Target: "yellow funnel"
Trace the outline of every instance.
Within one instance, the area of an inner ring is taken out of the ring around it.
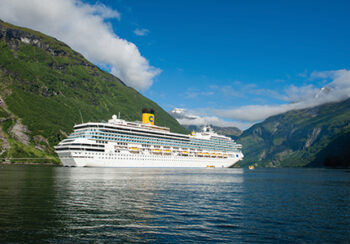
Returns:
[[[154,114],[154,110],[153,109],[147,110],[149,109],[143,109],[142,112],[142,123],[147,124],[154,125],[155,118]]]

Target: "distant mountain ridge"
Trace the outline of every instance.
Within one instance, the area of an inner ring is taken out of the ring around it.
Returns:
[[[290,111],[285,113],[270,117],[264,121],[254,125],[242,133],[238,140],[243,146],[244,160],[239,164],[242,166],[253,164],[263,167],[291,167],[306,166],[317,167],[330,166],[334,167],[341,166],[350,166],[350,161],[348,155],[350,140],[349,134],[350,130],[350,99],[344,100],[346,101],[330,103],[310,108]]]
[[[304,109],[293,110],[288,112],[269,117],[262,122],[254,125],[243,132],[234,127],[220,127],[212,126],[214,131],[232,138],[242,145],[242,149],[245,156],[244,160],[237,163],[244,168],[252,164],[259,167],[300,167],[304,166],[313,167],[350,167],[350,98],[345,101],[329,103]],[[180,121],[188,123],[198,120],[198,116],[186,113],[184,109],[175,108],[169,113]],[[332,87],[323,87],[315,95],[315,100],[332,92]],[[203,126],[187,124],[183,124],[188,130],[200,131]]]
[[[123,82],[114,76],[101,70],[78,53],[62,42],[36,31],[16,26],[0,21],[0,158],[29,158],[46,157],[53,161],[58,162],[53,146],[69,134],[72,130],[75,123],[94,121],[108,120],[114,114],[121,113],[121,118],[128,120],[141,120],[141,111],[143,107],[155,109],[156,124],[169,127],[175,132],[188,133],[178,122],[154,102],[144,97],[134,89],[126,86]]]

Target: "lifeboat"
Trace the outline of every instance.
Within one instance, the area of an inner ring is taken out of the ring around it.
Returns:
[[[162,152],[161,151],[160,149],[159,149],[152,149],[152,152],[157,154]]]
[[[210,157],[210,154],[208,152],[206,152],[202,154],[204,155],[202,156]]]
[[[140,148],[136,147],[129,147],[129,151],[131,152],[138,153],[140,150]]]
[[[186,156],[190,153],[187,151],[182,151],[181,154],[185,156]]]

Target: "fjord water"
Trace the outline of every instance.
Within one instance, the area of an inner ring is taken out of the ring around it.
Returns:
[[[316,169],[259,169],[251,171],[240,169],[140,169],[124,168],[120,169],[108,168],[71,168],[40,166],[11,166],[1,165],[0,170],[0,242],[36,242],[146,242],[150,241],[165,242],[211,241],[234,242],[341,242],[350,242],[350,172],[346,170]]]

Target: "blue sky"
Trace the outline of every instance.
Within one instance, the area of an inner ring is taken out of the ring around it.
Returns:
[[[101,2],[116,9],[122,13],[121,20],[113,22],[114,31],[123,38],[135,43],[153,66],[161,68],[162,72],[155,80],[154,84],[143,94],[157,102],[167,110],[177,107],[183,107],[191,110],[200,111],[210,108],[224,109],[257,104],[280,104],[286,102],[264,91],[270,90],[280,94],[292,84],[296,86],[306,86],[311,84],[320,88],[325,85],[323,80],[309,80],[309,75],[314,71],[336,70],[349,68],[350,46],[350,8],[349,1],[175,1],[121,1]],[[145,36],[137,36],[133,32],[136,28],[149,30]]]
[[[134,44],[142,57],[146,60],[147,64],[141,62],[140,67],[145,67],[145,79],[140,78],[140,82],[147,81],[147,85],[141,86],[133,85],[130,73],[119,69],[113,73],[126,79],[128,84],[137,88],[142,94],[156,102],[168,111],[176,107],[185,108],[191,113],[210,119],[211,116],[226,125],[231,124],[244,128],[269,116],[277,113],[318,104],[328,100],[317,102],[310,101],[305,103],[309,96],[315,96],[320,88],[334,84],[350,84],[349,78],[350,36],[350,1],[163,1],[120,0],[116,1],[101,0],[97,2],[91,0],[79,2],[92,7],[103,6],[91,14],[101,16],[103,23],[109,26],[110,31],[122,39]],[[103,68],[112,71],[108,62],[104,63],[83,48],[68,39],[68,43]],[[300,107],[287,107],[292,102],[304,102]],[[41,24],[32,23],[33,27],[46,29]],[[65,35],[61,32],[56,35],[61,39],[65,39]],[[61,0],[78,5],[76,0]],[[250,117],[241,115],[250,113]],[[265,110],[265,114],[257,113]],[[19,20],[9,18],[15,22]]]

